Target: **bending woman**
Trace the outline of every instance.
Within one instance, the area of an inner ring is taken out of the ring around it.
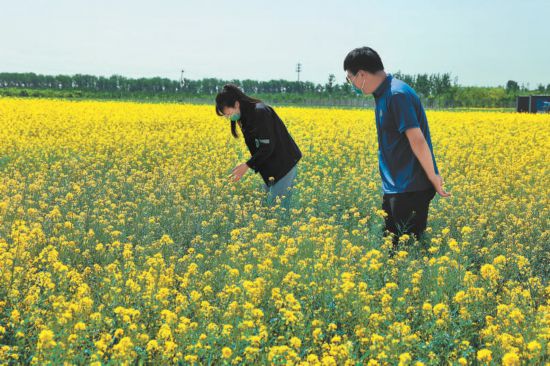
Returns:
[[[236,166],[232,171],[231,178],[233,182],[239,181],[250,168],[261,175],[264,182],[264,188],[268,195],[269,202],[273,204],[275,197],[281,197],[284,201],[284,206],[288,207],[292,187],[297,174],[297,164],[303,155],[282,121],[272,108],[259,100],[250,97],[243,93],[236,85],[229,84],[224,86],[222,90],[216,97],[216,113],[220,116],[225,116],[231,120],[231,134],[237,139],[236,123],[238,123],[251,156],[249,160]]]

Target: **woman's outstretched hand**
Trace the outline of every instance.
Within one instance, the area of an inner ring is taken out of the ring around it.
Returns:
[[[233,182],[236,182],[240,180],[244,174],[248,171],[249,167],[246,163],[244,163],[239,165],[238,165],[233,169],[231,175],[230,173],[230,177]]]

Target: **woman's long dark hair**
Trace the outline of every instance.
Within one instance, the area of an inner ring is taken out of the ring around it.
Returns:
[[[217,94],[216,99],[216,112],[218,116],[223,116],[223,109],[227,107],[233,108],[238,100],[242,114],[243,109],[247,109],[252,106],[258,103],[261,103],[261,100],[250,97],[243,93],[239,87],[233,84],[227,84],[223,87],[222,91]],[[238,136],[236,129],[236,121],[231,121],[231,133],[236,139]]]

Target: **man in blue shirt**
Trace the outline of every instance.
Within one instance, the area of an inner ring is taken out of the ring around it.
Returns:
[[[385,224],[385,234],[393,234],[392,255],[397,248],[398,237],[404,234],[413,234],[418,240],[426,228],[429,205],[436,192],[444,198],[451,195],[443,189],[443,181],[439,173],[433,151],[428,123],[424,109],[417,94],[409,85],[385,72],[382,61],[377,52],[367,46],[350,51],[344,61],[344,69],[347,74],[347,79],[357,94],[373,94],[376,102],[375,112],[378,141],[378,158],[383,190],[382,207],[386,213]]]

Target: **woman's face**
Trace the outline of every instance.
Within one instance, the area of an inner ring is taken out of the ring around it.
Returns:
[[[240,105],[238,101],[236,101],[234,107],[224,107],[222,111],[222,112],[226,118],[231,118],[232,115],[236,114],[240,114]]]

